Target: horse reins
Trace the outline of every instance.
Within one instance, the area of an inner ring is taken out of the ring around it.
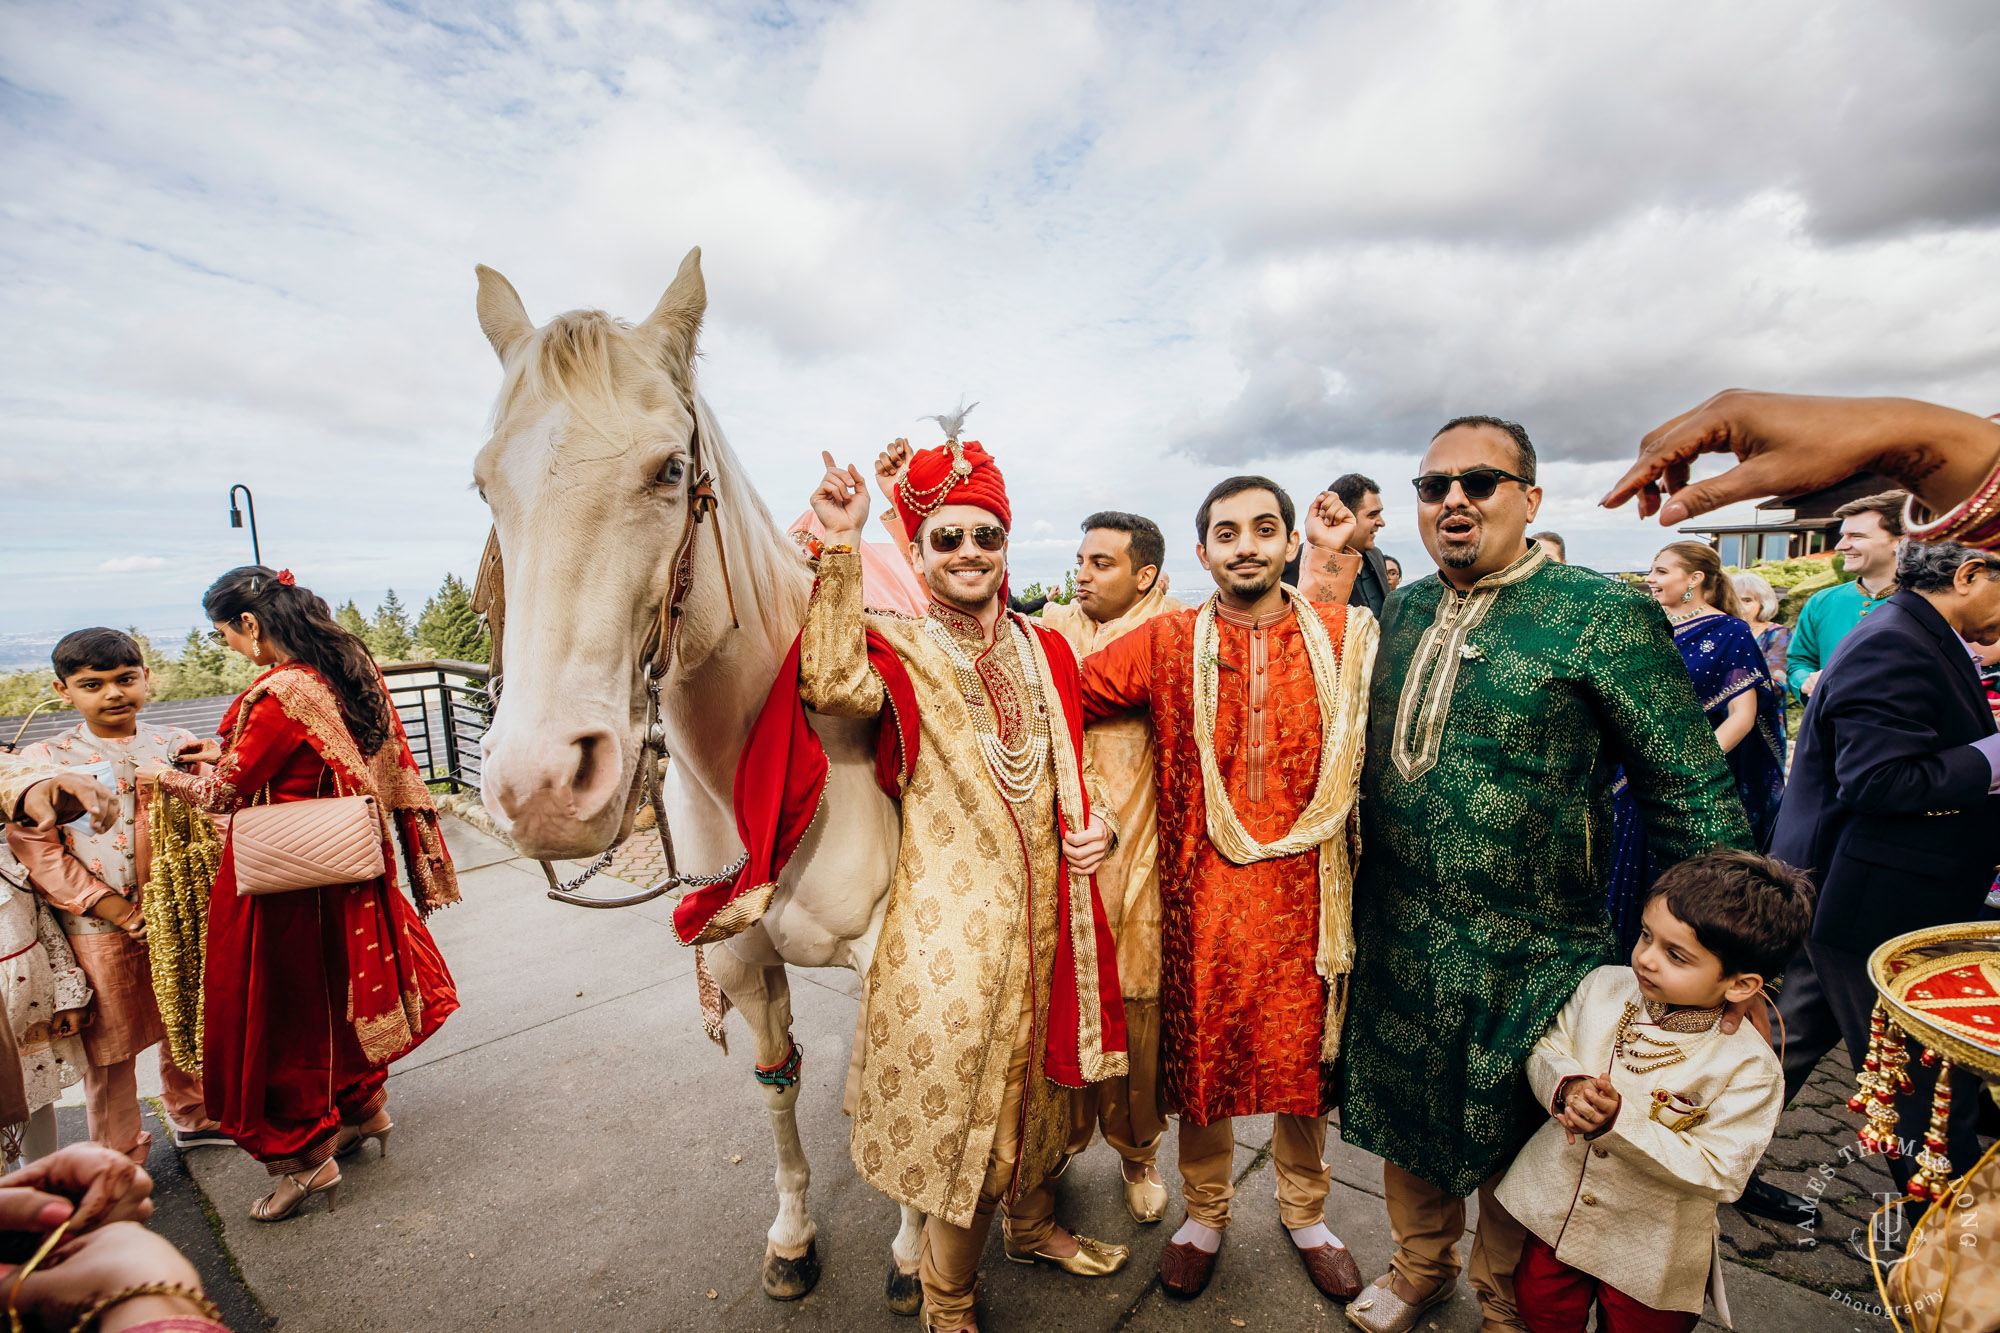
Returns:
[[[666,876],[638,893],[605,899],[581,894],[576,891],[610,865],[618,845],[609,848],[574,880],[562,883],[550,861],[539,862],[549,883],[548,898],[575,906],[602,909],[640,905],[681,888],[710,886],[733,880],[747,861],[747,853],[722,871],[712,875],[683,875],[679,871],[660,780],[660,766],[670,759],[661,713],[660,686],[677,656],[685,601],[693,587],[696,547],[702,526],[711,519],[732,629],[740,628],[727,561],[714,474],[703,466],[703,440],[697,407],[690,394],[689,411],[694,423],[690,438],[688,517],[671,564],[668,586],[645,644],[647,716],[636,781],[641,784],[640,801],[652,807],[667,869]],[[500,682],[496,676],[488,686],[497,705]],[[496,625],[494,635],[496,654],[501,630]]]

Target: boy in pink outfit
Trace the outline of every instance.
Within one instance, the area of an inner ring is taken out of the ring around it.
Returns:
[[[40,832],[19,824],[7,826],[8,844],[58,918],[94,994],[91,1022],[84,1028],[86,1104],[90,1138],[145,1163],[152,1138],[143,1128],[137,1090],[136,1059],[147,1048],[158,1045],[163,1098],[179,1146],[230,1142],[205,1114],[201,1080],[172,1063],[154,996],[141,896],[150,871],[151,852],[146,814],[152,788],[140,779],[170,764],[178,750],[197,741],[185,728],[139,726],[138,716],[149,695],[150,681],[139,646],[129,635],[103,627],[69,633],[53,651],[57,690],[83,717],[77,726],[21,751],[24,759],[89,770],[117,795],[120,818],[102,834],[81,823]]]

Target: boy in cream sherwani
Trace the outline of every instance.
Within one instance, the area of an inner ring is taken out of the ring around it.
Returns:
[[[1600,1306],[1598,1333],[1686,1333],[1696,1326],[1707,1294],[1727,1322],[1717,1245],[1716,1204],[1737,1199],[1774,1132],[1783,1102],[1782,1067],[1767,1041],[1748,1023],[1728,1035],[1718,1025],[1726,1006],[1755,997],[1767,978],[1779,977],[1811,924],[1810,881],[1781,863],[1750,853],[1722,850],[1686,860],[1660,876],[1645,904],[1641,934],[1629,967],[1600,967],[1588,975],[1529,1057],[1528,1079],[1553,1118],[1529,1141],[1501,1182],[1496,1198],[1531,1232],[1515,1277],[1519,1312],[1530,1333],[1582,1333],[1592,1304]]]

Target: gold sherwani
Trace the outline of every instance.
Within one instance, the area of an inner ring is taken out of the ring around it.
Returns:
[[[1111,929],[1117,941],[1119,974],[1126,999],[1158,1000],[1160,984],[1161,902],[1157,862],[1159,846],[1152,729],[1147,713],[1135,712],[1110,716],[1087,727],[1085,742],[1085,759],[1100,783],[1120,837],[1096,875]],[[1161,614],[1190,609],[1187,604],[1168,595],[1164,575],[1125,615],[1105,624],[1093,620],[1074,604],[1049,604],[1041,614],[1044,623],[1064,636],[1080,661]]]
[[[904,665],[916,694],[920,731],[919,751],[902,799],[902,847],[871,972],[850,1151],[862,1178],[892,1198],[960,1228],[971,1225],[985,1179],[1024,1006],[1032,1004],[1032,1059],[1021,1104],[1020,1151],[1009,1201],[1034,1188],[1056,1162],[1067,1139],[1068,1091],[1046,1079],[1042,1063],[1058,929],[1076,930],[1058,919],[1058,887],[1065,870],[1057,824],[1058,800],[1071,807],[1081,794],[1072,737],[1040,646],[1011,616],[1002,616],[990,646],[976,620],[938,605],[923,619],[864,610],[859,557],[831,552],[823,560],[804,626],[800,664],[801,698],[818,713],[857,718],[878,716],[886,704],[885,688],[868,664],[865,630],[882,635]],[[1052,744],[1043,744],[1032,789],[1011,800],[991,771],[978,734],[982,726],[1014,748],[1036,727],[1038,708]],[[1094,1026],[1087,1035],[1085,1076],[1098,1079],[1125,1071],[1123,1054],[1102,1055]],[[1087,1022],[1095,1023],[1095,996],[1084,1005]],[[961,679],[965,664],[978,675],[976,684]]]

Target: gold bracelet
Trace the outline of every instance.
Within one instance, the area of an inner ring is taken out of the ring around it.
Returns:
[[[1972,536],[1976,545],[1980,536],[1990,541],[1993,534],[1985,531],[2000,514],[2000,462],[1987,476],[1964,501],[1941,515],[1935,514],[1913,496],[1905,505],[1905,521],[1907,536],[1919,542],[1961,541]]]
[[[203,1317],[218,1325],[224,1322],[220,1310],[196,1289],[184,1285],[171,1283],[152,1283],[127,1288],[108,1295],[86,1309],[71,1327],[70,1333],[86,1333],[107,1312],[123,1302],[143,1296],[151,1295],[180,1297],[197,1307]]]
[[[821,555],[850,554],[855,553],[855,546],[851,543],[832,543],[824,544],[821,549]]]

